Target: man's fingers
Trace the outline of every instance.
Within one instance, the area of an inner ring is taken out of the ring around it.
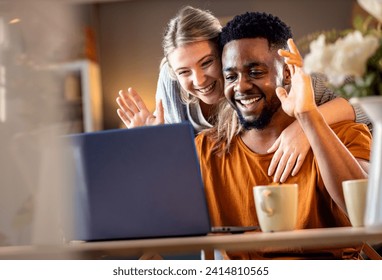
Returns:
[[[286,98],[288,93],[287,92],[284,88],[280,87],[279,87],[277,88],[276,89],[276,93],[281,102],[284,102],[282,101]]]
[[[301,55],[298,49],[293,40],[294,39],[288,39],[287,43],[289,48],[292,54],[293,53],[299,55],[301,58]]]
[[[303,65],[303,61],[297,58],[286,58],[285,61],[287,64],[292,65],[299,67],[302,67]]]
[[[287,50],[281,49],[280,48],[278,52],[280,56],[284,57],[285,62],[289,65],[293,65],[297,67],[302,67],[303,65],[303,59],[297,47],[292,39],[289,39],[288,42],[289,51]]]

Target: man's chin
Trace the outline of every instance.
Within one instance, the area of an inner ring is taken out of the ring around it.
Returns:
[[[261,130],[263,129],[269,124],[270,118],[263,118],[260,116],[259,118],[255,118],[252,116],[244,117],[240,111],[238,110],[237,109],[237,114],[239,118],[239,121],[242,127],[246,130],[256,129],[257,130]]]
[[[246,130],[256,129],[256,120],[255,120],[252,118],[246,118],[242,115],[240,111],[237,111],[239,119],[239,121],[242,127]]]

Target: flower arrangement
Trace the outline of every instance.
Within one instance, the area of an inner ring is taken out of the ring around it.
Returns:
[[[310,52],[304,57],[304,68],[307,73],[317,72],[324,73],[328,78],[330,86],[339,94],[347,98],[368,96],[373,95],[382,95],[382,33],[381,29],[382,19],[382,0],[357,0],[360,6],[371,15],[367,18],[356,17],[354,21],[354,29],[337,32],[333,31],[319,34],[317,38],[310,42]],[[371,25],[373,17],[378,21],[377,25]],[[332,37],[336,37],[334,41]]]

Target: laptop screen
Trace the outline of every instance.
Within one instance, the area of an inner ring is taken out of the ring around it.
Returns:
[[[210,231],[210,225],[206,200],[194,143],[194,135],[192,126],[188,123],[150,126],[129,129],[108,130],[97,132],[77,134],[67,137],[70,141],[70,152],[73,156],[76,177],[75,184],[74,198],[75,223],[73,239],[93,240],[131,239],[140,238],[203,235]]]

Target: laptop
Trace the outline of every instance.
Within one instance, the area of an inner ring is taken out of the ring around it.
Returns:
[[[131,129],[117,129],[71,135],[65,137],[70,142],[70,154],[73,158],[75,172],[74,201],[74,231],[71,239],[89,241],[166,237],[204,235],[210,232],[210,223],[207,205],[194,143],[194,134],[192,126],[187,123],[148,126]]]

